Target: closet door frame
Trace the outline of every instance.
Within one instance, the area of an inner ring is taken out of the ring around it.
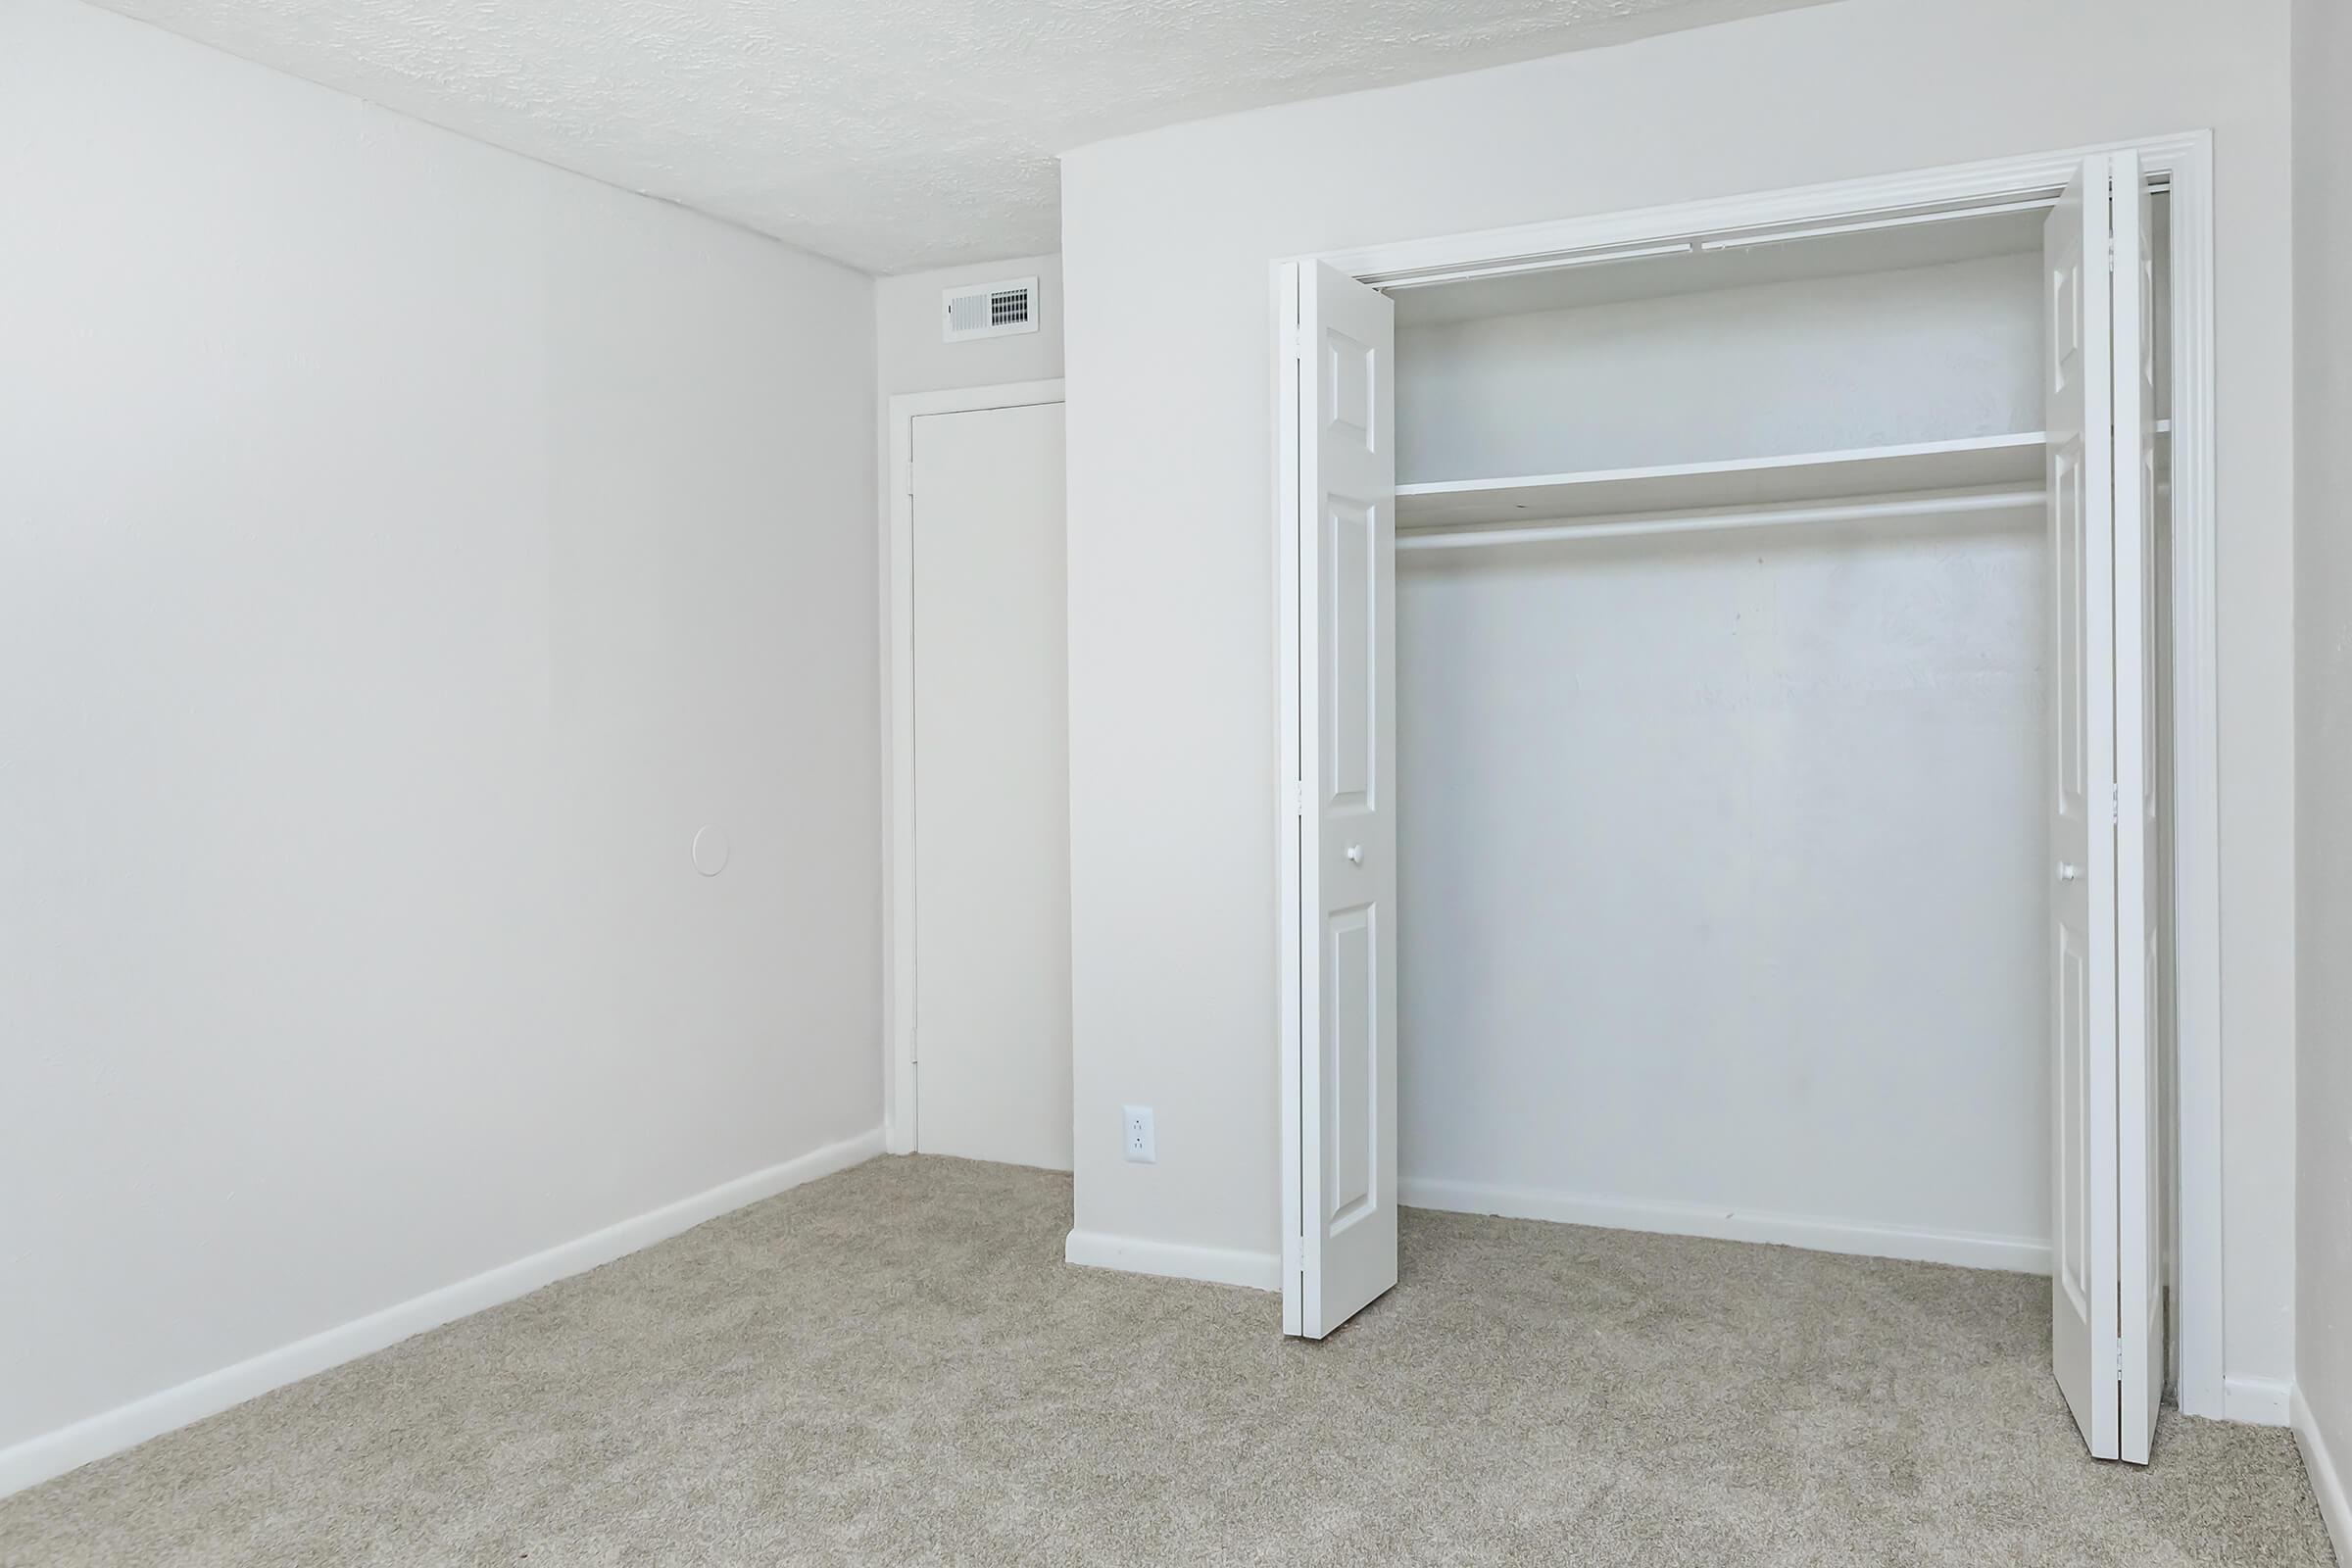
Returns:
[[[2172,389],[2171,702],[2174,823],[2173,900],[2175,1084],[2171,1113],[2177,1156],[2172,1280],[2176,1389],[2183,1412],[2222,1419],[2232,1415],[2225,1378],[2222,1207],[2222,1120],[2215,444],[2214,227],[2211,132],[2197,130],[1878,177],[1275,259],[1271,268],[1277,326],[1270,348],[1277,385],[1288,349],[1280,306],[1284,267],[1322,263],[1370,285],[1414,286],[1569,266],[1730,230],[1870,223],[1945,212],[1960,213],[2054,199],[2091,156],[2134,152],[2148,180],[2170,191],[2170,366]],[[1277,606],[1278,679],[1285,693],[1295,689],[1303,629],[1286,602]],[[1276,781],[1277,839],[1295,825],[1287,776]],[[1286,1060],[1299,1050],[1298,1009],[1286,1006],[1279,1025]],[[1297,713],[1284,703],[1281,757],[1298,756]],[[1284,444],[1297,434],[1278,427],[1275,509],[1279,550]],[[1287,994],[1298,984],[1294,952],[1282,985]],[[1287,930],[1298,911],[1277,911]]]

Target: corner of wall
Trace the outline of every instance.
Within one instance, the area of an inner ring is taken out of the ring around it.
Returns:
[[[2317,1501],[2337,1557],[2340,1563],[2352,1564],[2352,1485],[2339,1465],[2339,1457],[2327,1441],[2299,1388],[2291,1392],[2289,1420]]]
[[[817,1149],[626,1220],[277,1348],[0,1450],[0,1497],[27,1488],[457,1320],[519,1298],[669,1239],[710,1220],[863,1162],[883,1152],[879,1128]]]
[[[2352,239],[2352,118],[2338,84],[2352,68],[2352,9],[2339,0],[2294,0],[2290,10],[2291,247],[2293,266],[2293,580],[2296,969],[2294,1006],[2295,1388],[2289,1416],[2339,1558],[2352,1564],[2352,975],[2331,959],[2352,937],[2352,828],[2337,806],[2352,781],[2352,513],[2344,502],[2352,468],[2339,434],[2352,414],[2352,313],[2341,288],[2344,248]]]

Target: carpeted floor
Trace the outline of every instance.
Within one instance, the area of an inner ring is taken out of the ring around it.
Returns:
[[[956,1160],[883,1158],[709,1224],[680,1238],[0,1501],[0,1563],[19,1564],[1276,1563],[2329,1564],[2324,1529],[2287,1434],[2168,1416],[2146,1471],[2085,1459],[2045,1368],[2046,1281],[1735,1244],[1407,1211],[1399,1289],[1321,1346],[1283,1341],[1273,1296],[1067,1267],[1068,1179]]]

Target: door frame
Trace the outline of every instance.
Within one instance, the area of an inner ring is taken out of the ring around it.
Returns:
[[[910,1154],[919,1147],[913,1025],[916,957],[914,943],[915,842],[914,833],[912,444],[913,422],[917,417],[1065,403],[1064,380],[1055,378],[888,396],[886,416],[886,444],[879,577],[881,635],[880,727],[890,798],[888,825],[883,844],[883,964],[881,1005],[885,1040],[884,1147],[890,1153]]]
[[[2042,200],[2056,195],[2089,156],[2136,150],[2146,175],[2170,188],[2170,365],[2172,391],[2171,704],[2174,819],[2173,902],[2175,964],[2173,1133],[2176,1178],[2171,1283],[2178,1399],[2185,1413],[2226,1419],[2230,1412],[2225,1377],[2222,1206],[2222,1084],[2215,458],[2214,214],[2210,130],[2194,130],[2013,158],[1275,259],[1272,268],[1275,327],[1270,343],[1276,386],[1290,347],[1282,291],[1283,265],[1322,263],[1370,284],[1427,284],[1556,266],[1574,257],[1639,249],[1694,235]],[[1275,483],[1279,749],[1285,770],[1273,792],[1277,842],[1294,855],[1297,826],[1290,769],[1299,747],[1296,703],[1301,649],[1295,596],[1296,530],[1283,493],[1289,433],[1278,427]],[[1293,1056],[1299,1051],[1298,944],[1285,937],[1279,1049]],[[1280,930],[1297,931],[1298,891],[1294,859],[1283,860]]]

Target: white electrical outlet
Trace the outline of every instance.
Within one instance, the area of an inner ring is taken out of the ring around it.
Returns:
[[[1129,1162],[1156,1163],[1153,1112],[1149,1106],[1128,1105],[1123,1107],[1122,1125],[1124,1155]]]

